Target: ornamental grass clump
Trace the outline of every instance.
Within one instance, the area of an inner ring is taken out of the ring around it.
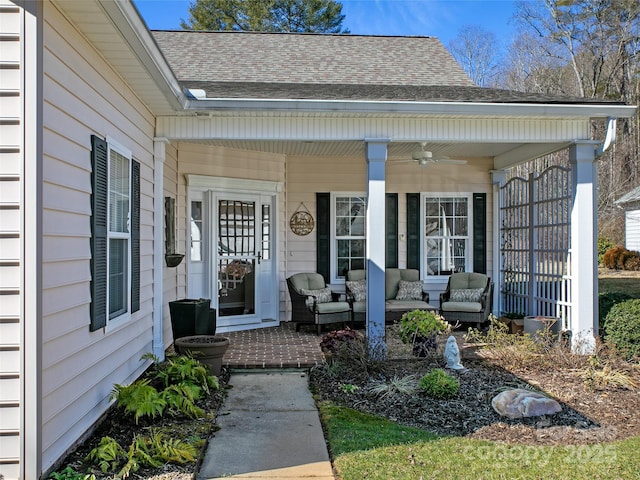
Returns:
[[[420,379],[418,382],[418,387],[431,397],[438,399],[444,399],[453,397],[458,393],[460,386],[459,381],[455,378],[447,373],[443,369],[437,368],[431,371]]]

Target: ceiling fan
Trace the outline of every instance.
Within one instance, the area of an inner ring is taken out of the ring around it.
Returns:
[[[427,142],[420,142],[420,148],[413,151],[412,154],[412,160],[404,160],[396,163],[407,163],[415,161],[418,165],[423,167],[433,163],[443,163],[450,164],[463,165],[467,163],[467,160],[462,160],[452,159],[448,157],[444,156],[434,157],[432,152],[426,149]]]

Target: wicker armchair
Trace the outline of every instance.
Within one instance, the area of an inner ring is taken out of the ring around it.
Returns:
[[[340,293],[332,292],[327,286],[322,275],[317,273],[297,273],[286,279],[292,306],[292,322],[296,323],[296,331],[299,331],[301,324],[312,324],[317,326],[317,334],[321,335],[322,325],[334,323],[346,323],[350,321],[350,306],[347,301],[339,301]]]
[[[440,294],[440,314],[450,323],[476,323],[479,329],[485,324],[492,309],[493,283],[488,275],[472,272],[453,273],[449,278],[445,292]]]

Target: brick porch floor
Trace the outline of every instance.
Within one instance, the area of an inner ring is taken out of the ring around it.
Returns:
[[[317,335],[314,326],[302,326],[300,332],[296,332],[294,323],[282,322],[279,327],[274,327],[243,331],[233,332],[222,334],[230,339],[230,345],[223,358],[223,365],[236,369],[296,368],[309,368],[324,361],[324,356],[320,348],[319,344],[322,337]]]

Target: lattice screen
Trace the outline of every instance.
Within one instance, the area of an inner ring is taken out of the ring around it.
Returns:
[[[564,167],[552,166],[539,175],[531,174],[527,179],[519,177],[513,178],[501,188],[500,226],[501,242],[501,290],[500,307],[501,313],[511,312],[560,318],[566,328],[570,315],[570,226],[571,204],[571,170]]]

